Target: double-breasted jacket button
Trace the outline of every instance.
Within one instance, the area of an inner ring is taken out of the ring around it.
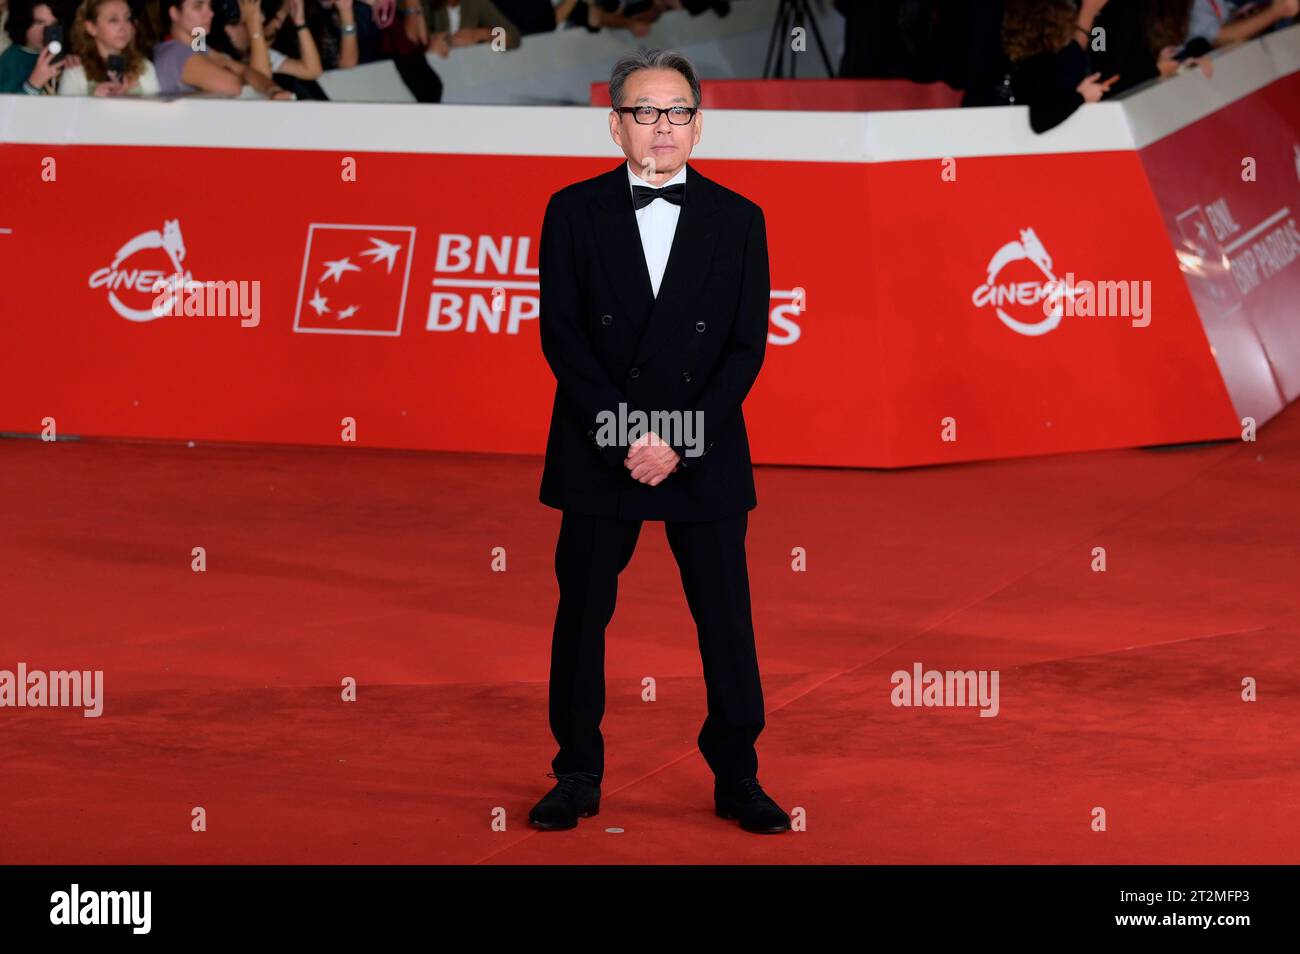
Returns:
[[[695,327],[696,332],[704,332],[706,328],[705,322],[701,320],[696,322]]]
[[[601,323],[607,326],[611,324],[612,320],[612,315],[606,314],[601,316]]]
[[[638,368],[634,367],[629,371],[629,376],[632,378],[638,378],[640,373]]]
[[[682,370],[681,375],[682,381],[688,383],[692,380],[692,374],[687,370]]]

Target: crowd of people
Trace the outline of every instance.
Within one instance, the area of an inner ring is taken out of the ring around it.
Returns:
[[[919,82],[943,82],[963,92],[963,106],[1027,104],[1031,128],[1040,133],[1059,125],[1083,104],[1120,94],[1146,82],[1196,68],[1212,73],[1211,51],[1247,40],[1289,24],[1300,14],[1299,0],[950,0],[834,0],[846,20],[846,44],[839,72],[842,77],[910,79]]]
[[[451,57],[455,48],[492,42],[502,51],[518,48],[526,35],[571,28],[592,32],[619,28],[641,38],[667,10],[728,13],[725,0],[0,0],[0,92],[36,95],[146,96],[203,93],[237,98],[250,90],[270,98],[328,98],[316,81],[325,70],[345,69],[380,60],[392,60],[417,101],[439,102],[442,85],[426,56]]]
[[[625,30],[638,39],[667,10],[728,13],[726,0],[0,0],[0,93],[43,95],[145,96],[202,93],[231,97],[257,93],[270,98],[327,98],[316,79],[324,72],[390,59],[417,101],[439,102],[443,86],[427,56],[448,57],[459,47],[493,42],[501,51],[519,48],[525,36],[562,29]],[[1288,24],[1300,14],[1300,0],[832,0],[845,22],[845,47],[838,75],[847,78],[905,78],[920,82],[944,82],[963,92],[963,106],[1025,104],[1036,133],[1055,127],[1080,107],[1187,68],[1213,69],[1208,53]]]

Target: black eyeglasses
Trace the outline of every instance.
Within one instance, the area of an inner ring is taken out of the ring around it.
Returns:
[[[692,120],[697,111],[696,107],[675,106],[667,108],[661,108],[650,106],[637,106],[635,107],[620,107],[615,110],[621,114],[631,113],[638,124],[647,125],[652,125],[658,122],[660,114],[667,114],[670,124],[679,125],[689,124]]]

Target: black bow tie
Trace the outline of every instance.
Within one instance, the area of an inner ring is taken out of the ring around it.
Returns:
[[[682,205],[685,189],[685,183],[679,183],[659,188],[654,188],[636,185],[632,185],[634,209],[639,209],[649,204],[657,198],[662,198],[677,205]]]

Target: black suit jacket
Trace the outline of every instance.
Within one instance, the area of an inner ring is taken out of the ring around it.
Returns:
[[[541,348],[557,380],[540,493],[541,503],[564,510],[623,519],[705,521],[755,508],[756,500],[748,440],[741,406],[761,368],[767,341],[770,283],[764,213],[757,204],[711,180],[688,163],[683,202],[658,296],[654,295],[643,251],[624,160],[608,172],[568,186],[552,195],[545,212],[539,254]],[[601,446],[597,439],[602,410],[618,415],[620,401],[630,410],[702,412],[702,456],[689,456],[684,440],[671,441],[684,466],[653,487],[635,480],[624,464],[627,446]]]

